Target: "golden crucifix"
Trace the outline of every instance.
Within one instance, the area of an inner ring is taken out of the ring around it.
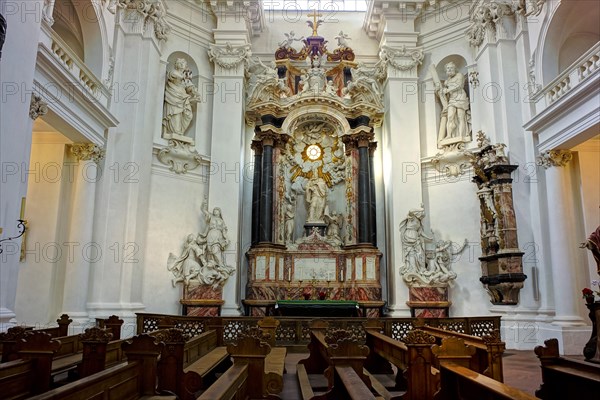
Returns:
[[[318,32],[317,31],[318,27],[322,21],[317,21],[318,16],[319,17],[323,17],[321,13],[317,13],[317,11],[316,10],[306,16],[311,17],[312,17],[314,21],[307,21],[309,26],[313,29],[312,36],[318,36]]]

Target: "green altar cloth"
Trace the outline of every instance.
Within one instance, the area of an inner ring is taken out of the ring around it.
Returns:
[[[299,316],[322,317],[353,317],[358,316],[359,305],[357,301],[335,300],[278,300],[275,306],[276,314],[284,316]]]

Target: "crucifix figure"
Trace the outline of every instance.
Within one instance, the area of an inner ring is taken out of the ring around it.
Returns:
[[[317,30],[320,25],[323,21],[324,20],[317,20],[317,17],[322,17],[322,13],[317,13],[317,11],[316,10],[306,16],[311,17],[314,19],[312,21],[310,20],[307,21],[309,27],[312,28],[313,32],[312,31],[312,36],[318,36],[318,34]]]

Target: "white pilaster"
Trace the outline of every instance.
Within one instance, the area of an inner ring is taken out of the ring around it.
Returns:
[[[223,299],[222,316],[241,316],[240,305],[240,271],[244,255],[241,247],[242,239],[242,194],[245,140],[244,105],[245,96],[244,81],[244,69],[246,60],[250,55],[250,48],[246,23],[244,18],[240,16],[240,8],[235,6],[229,7],[229,2],[219,1],[214,4],[217,20],[217,28],[214,33],[215,44],[211,46],[209,55],[215,64],[211,151],[210,155],[214,173],[210,178],[209,187],[209,208],[221,207],[222,215],[227,226],[230,243],[225,252],[227,265],[235,266],[235,273],[226,282],[223,288]]]
[[[74,172],[75,181],[72,190],[69,235],[68,241],[75,250],[66,261],[65,270],[65,277],[63,285],[62,313],[68,314],[73,320],[73,327],[78,331],[82,331],[89,320],[86,304],[88,291],[92,254],[87,251],[91,249],[93,230],[93,217],[95,209],[95,201],[97,165],[89,156],[81,156]],[[92,148],[93,144],[83,144],[79,143],[71,146],[77,147]]]
[[[160,60],[162,41],[157,39],[153,21],[135,8],[117,9],[115,48],[116,64],[114,82],[129,95],[112,98],[111,110],[120,122],[117,128],[109,130],[106,148],[106,158],[101,166],[103,174],[96,191],[96,205],[93,240],[100,252],[97,262],[92,263],[89,296],[87,305],[90,318],[98,316],[105,317],[115,313],[125,320],[124,332],[132,332],[129,325],[135,321],[135,313],[144,309],[142,294],[145,267],[144,250],[146,240],[154,132],[161,129],[161,116],[156,113],[163,96],[159,89],[160,85],[154,84],[162,68]]]
[[[541,155],[541,162],[546,168],[546,185],[549,202],[548,206],[549,212],[548,224],[549,228],[552,274],[555,296],[560,298],[555,302],[555,316],[553,320],[553,325],[564,326],[576,326],[585,325],[579,312],[578,302],[582,303],[580,289],[577,284],[577,274],[574,267],[577,266],[580,254],[578,247],[576,225],[575,202],[573,198],[573,191],[570,161],[572,156],[569,150],[554,150]]]
[[[20,215],[21,198],[26,196],[27,188],[27,169],[29,165],[32,135],[32,121],[29,115],[29,110],[39,39],[43,0],[32,0],[17,2],[0,2],[0,11],[7,21],[6,39],[2,52],[2,66],[0,72],[2,99],[0,115],[0,162],[2,173],[0,196],[0,216],[1,240],[17,235],[17,221]],[[0,256],[0,331],[8,329],[11,319],[15,318],[15,303],[19,269],[20,241],[4,241],[2,245],[3,252]],[[11,65],[7,65],[10,59]]]
[[[419,118],[413,117],[419,114],[418,78],[417,73],[418,63],[412,55],[414,51],[422,55],[422,50],[416,47],[417,34],[414,30],[414,16],[388,16],[381,47],[384,57],[392,61],[387,63],[388,76],[384,88],[385,113],[382,137],[385,200],[386,208],[385,215],[389,223],[386,234],[387,261],[389,298],[389,316],[398,317],[410,316],[410,310],[406,303],[408,299],[408,289],[398,271],[404,263],[401,236],[399,229],[400,224],[410,209],[420,207],[423,199],[422,191],[420,130]]]

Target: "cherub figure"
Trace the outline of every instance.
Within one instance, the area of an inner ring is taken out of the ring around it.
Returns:
[[[289,48],[293,48],[292,47],[293,42],[297,41],[301,41],[304,39],[304,35],[300,38],[295,38],[295,33],[294,31],[290,31],[290,33],[285,33],[283,34],[287,37],[283,41],[279,43],[279,47],[285,49]]]
[[[346,34],[342,31],[340,31],[338,35],[334,38],[338,41],[338,47],[340,48],[344,48],[349,47],[347,41],[351,39],[348,34]]]

